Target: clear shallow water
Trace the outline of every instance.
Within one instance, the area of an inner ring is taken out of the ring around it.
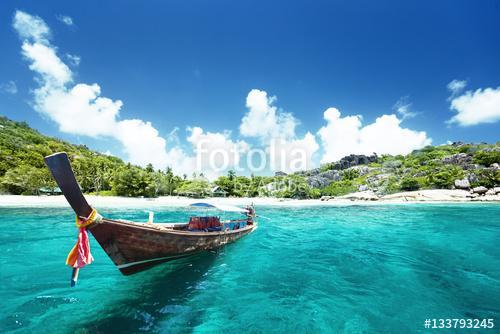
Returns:
[[[96,261],[81,271],[77,288],[69,289],[70,268],[64,265],[65,257],[77,238],[70,209],[16,209],[0,208],[0,332],[73,333],[108,333],[133,332],[186,333],[240,332],[265,333],[271,332],[296,333],[399,333],[432,332],[423,328],[425,318],[495,318],[496,329],[482,332],[493,333],[500,325],[500,205],[405,205],[292,208],[258,208],[260,214],[273,219],[263,219],[255,232],[216,254],[207,254],[166,264],[133,276],[122,276],[92,237],[91,247]],[[147,214],[141,209],[115,211],[108,208],[99,211],[110,217],[147,221]],[[156,221],[184,221],[189,213],[180,209],[167,208],[154,216]]]

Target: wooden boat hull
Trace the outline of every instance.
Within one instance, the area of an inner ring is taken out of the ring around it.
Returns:
[[[124,275],[130,275],[147,269],[158,264],[184,257],[203,251],[216,249],[226,244],[233,242],[255,230],[257,225],[249,225],[236,230],[216,232],[195,232],[165,228],[158,224],[145,224],[103,219],[102,221],[89,227],[89,230],[110,258]]]
[[[77,222],[84,222],[85,228],[91,232],[104,250],[123,274],[130,275],[149,268],[155,265],[175,259],[188,256],[203,251],[215,249],[237,240],[243,236],[250,233],[257,228],[256,222],[252,223],[255,216],[254,209],[239,209],[235,212],[245,213],[247,218],[243,220],[231,221],[227,224],[221,225],[218,217],[192,217],[187,224],[147,224],[113,220],[100,217],[94,220],[97,212],[88,204],[74,175],[67,153],[61,152],[45,157],[45,161],[59,187],[78,217]],[[71,278],[71,286],[75,286],[78,278],[79,267],[74,267]],[[225,231],[215,231],[220,228],[228,230]]]

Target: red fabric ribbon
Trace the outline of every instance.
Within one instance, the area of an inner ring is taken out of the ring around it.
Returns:
[[[102,218],[94,208],[88,218],[76,217],[76,225],[79,230],[78,235],[78,239],[75,245],[69,253],[66,260],[66,264],[74,268],[81,268],[88,264],[92,263],[94,259],[90,251],[90,244],[87,229],[87,227]]]
[[[67,257],[66,264],[74,268],[81,268],[88,264],[92,263],[94,259],[90,251],[90,245],[87,230],[84,226],[83,228],[79,228],[78,239],[75,245],[70,252]]]

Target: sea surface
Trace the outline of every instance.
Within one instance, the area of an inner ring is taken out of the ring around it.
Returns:
[[[77,288],[69,288],[71,269],[64,264],[66,256],[76,240],[74,217],[70,209],[38,208],[34,209],[0,208],[0,333],[15,333],[277,333],[500,333],[500,204],[410,204],[406,205],[283,208],[257,207],[262,217],[255,232],[219,251],[161,265],[133,276],[122,276],[92,237],[91,244],[95,262],[81,270]],[[462,330],[424,329],[426,318],[494,318],[495,328],[483,330],[474,329]],[[129,209],[97,208],[107,217],[146,221],[148,216],[145,209]],[[155,209],[155,221],[185,221],[193,212],[182,208]]]

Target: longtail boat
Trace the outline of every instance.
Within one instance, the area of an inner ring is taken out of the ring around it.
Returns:
[[[86,231],[90,231],[97,241],[121,272],[125,275],[130,275],[145,270],[161,263],[188,256],[204,251],[214,250],[224,245],[235,241],[255,230],[257,226],[255,219],[256,215],[253,206],[248,206],[244,209],[238,207],[222,206],[217,206],[206,203],[194,203],[194,207],[214,207],[222,210],[237,211],[245,215],[242,219],[223,221],[217,216],[191,217],[188,223],[154,223],[150,221],[146,223],[134,222],[122,220],[110,219],[100,216],[88,203],[84,196],[72,170],[70,162],[66,153],[62,152],[45,157],[45,161],[55,180],[65,197],[76,214],[77,225],[80,229],[79,239],[67,261],[72,261],[70,265],[74,268],[71,282],[73,287],[78,277],[78,269],[83,266],[80,262],[93,262],[89,251],[85,258],[80,259],[88,242]]]

